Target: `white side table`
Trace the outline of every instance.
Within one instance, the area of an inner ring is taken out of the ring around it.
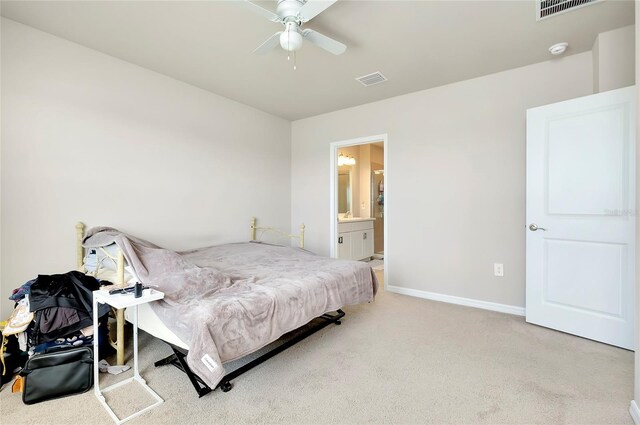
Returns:
[[[94,337],[94,392],[96,396],[115,422],[119,425],[163,403],[163,399],[149,387],[139,373],[138,362],[138,305],[146,303],[164,298],[164,293],[151,289],[144,289],[142,297],[138,298],[134,297],[133,293],[110,295],[107,291],[98,290],[93,292],[93,315]],[[98,318],[98,303],[103,304],[105,303],[117,309],[123,309],[129,307],[135,307],[134,312],[133,334],[134,338],[133,348],[134,360],[133,377],[122,381],[101,390],[99,386],[98,329],[99,325]],[[107,392],[127,384],[136,380],[147,391],[156,399],[155,403],[125,418],[120,419],[106,402],[103,392]]]

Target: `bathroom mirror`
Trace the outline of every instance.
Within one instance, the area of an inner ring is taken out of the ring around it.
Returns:
[[[346,169],[341,169],[344,167],[339,167],[341,168],[338,173],[338,213],[343,214],[351,210],[351,194],[350,175],[350,171],[347,166]]]

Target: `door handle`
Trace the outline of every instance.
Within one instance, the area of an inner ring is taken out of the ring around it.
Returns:
[[[339,237],[338,239],[338,243],[341,244],[343,243],[343,237]]]
[[[529,225],[529,230],[534,231],[540,230],[545,231],[548,229],[540,227],[534,223],[533,223]]]
[[[363,239],[367,239],[367,233],[363,233]]]

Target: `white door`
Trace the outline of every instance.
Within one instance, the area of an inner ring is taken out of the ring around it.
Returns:
[[[528,322],[629,349],[634,349],[635,211],[635,88],[631,87],[527,110],[527,141],[526,318]]]

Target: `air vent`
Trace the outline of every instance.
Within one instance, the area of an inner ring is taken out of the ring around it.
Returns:
[[[541,20],[563,13],[600,2],[605,0],[537,0],[537,20]]]
[[[358,81],[365,86],[369,86],[381,83],[387,81],[387,78],[379,72],[374,72],[374,73],[363,76],[356,78],[357,82]]]

